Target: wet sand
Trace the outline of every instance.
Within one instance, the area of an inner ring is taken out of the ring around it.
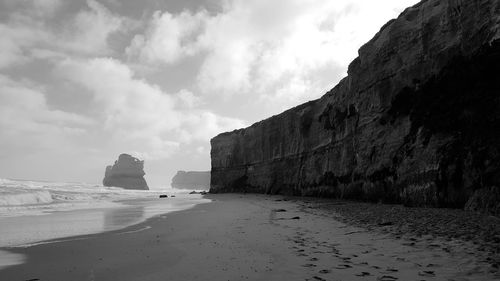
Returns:
[[[399,221],[385,221],[381,218],[374,222],[377,205],[324,200],[312,200],[260,195],[225,194],[208,196],[213,202],[199,205],[191,209],[162,215],[126,229],[98,234],[69,238],[62,242],[44,244],[26,248],[14,248],[9,251],[26,255],[26,263],[0,270],[0,280],[39,280],[43,281],[70,280],[255,280],[429,280],[500,280],[494,261],[486,259],[485,252],[478,249],[481,245],[460,237],[447,237],[428,230],[418,233],[410,229],[402,234],[398,234]],[[361,212],[366,212],[366,221],[359,220]]]

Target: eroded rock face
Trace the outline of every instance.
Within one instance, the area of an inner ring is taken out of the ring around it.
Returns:
[[[144,162],[130,155],[126,154],[121,154],[118,159],[113,165],[106,167],[105,176],[103,180],[103,186],[109,186],[121,187],[123,188],[130,189],[149,190],[148,186],[144,178],[145,173],[143,169],[144,167]]]
[[[296,107],[244,129],[222,134],[211,140],[212,150],[211,192],[242,191],[337,197],[389,202],[402,202],[408,205],[462,207],[466,204],[475,209],[485,208],[481,202],[490,194],[497,195],[500,182],[500,0],[427,0],[407,9],[396,19],[387,23],[376,36],[359,50],[359,56],[350,64],[347,77],[321,98]],[[488,210],[498,210],[499,202],[488,202]]]
[[[171,185],[173,188],[184,189],[188,189],[193,190],[191,189],[202,190],[208,190],[210,187],[210,171],[178,171],[172,179]]]

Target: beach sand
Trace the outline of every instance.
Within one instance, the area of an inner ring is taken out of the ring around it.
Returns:
[[[25,248],[10,248],[10,252],[26,255],[26,262],[0,271],[0,281],[31,280],[49,281],[64,280],[140,280],[205,280],[383,280],[500,280],[491,252],[478,249],[483,244],[458,237],[450,237],[428,230],[419,233],[414,229],[424,229],[416,226],[401,231],[398,215],[390,216],[390,221],[384,220],[382,208],[392,214],[408,211],[390,206],[315,199],[287,198],[281,196],[223,194],[206,196],[213,202],[198,205],[191,209],[162,215],[125,229],[98,234],[67,238],[61,242],[44,244]],[[429,212],[424,209],[418,209],[414,212]]]

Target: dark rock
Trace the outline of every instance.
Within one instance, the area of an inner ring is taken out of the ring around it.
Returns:
[[[498,212],[500,200],[491,198],[488,194],[496,196],[500,182],[500,81],[500,30],[498,22],[500,15],[500,0],[460,1],[426,0],[406,10],[396,19],[383,26],[379,33],[359,50],[359,56],[350,64],[347,77],[320,99],[308,102],[246,128],[218,135],[211,140],[211,192],[257,192],[275,194],[348,198],[378,202],[403,203],[410,206],[434,206],[463,208],[467,201],[469,209]]]
[[[206,191],[199,191],[201,192],[196,191],[192,191],[188,194],[198,194],[205,195],[209,193]]]
[[[492,186],[488,188],[482,188],[474,191],[474,192],[465,205],[465,209],[471,211],[476,211],[490,213],[497,215],[500,215],[500,187]]]
[[[163,195],[159,195],[159,198],[168,198],[168,195],[167,195],[161,194]],[[172,197],[174,197],[173,195]]]
[[[105,176],[103,180],[103,186],[111,186],[120,187],[128,189],[132,189],[147,190],[149,189],[146,182],[144,178],[145,173],[143,169],[144,167],[144,161],[139,160],[127,154],[121,154],[118,159],[112,166],[106,166]]]
[[[177,189],[189,189],[208,190],[210,187],[210,171],[178,171],[172,179],[171,186]]]

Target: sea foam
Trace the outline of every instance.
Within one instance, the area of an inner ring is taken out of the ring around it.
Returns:
[[[53,199],[51,193],[46,190],[32,190],[18,189],[6,187],[0,187],[0,206],[17,206],[24,205],[45,204],[52,203]]]
[[[83,183],[34,181],[20,180],[0,179],[0,217],[5,217],[29,215],[38,215],[53,211],[64,211],[90,208],[113,207],[120,205],[120,201],[129,199],[146,198],[155,198],[161,193],[166,191],[151,190],[147,191],[141,190],[127,190],[115,187],[105,187],[101,185]]]

